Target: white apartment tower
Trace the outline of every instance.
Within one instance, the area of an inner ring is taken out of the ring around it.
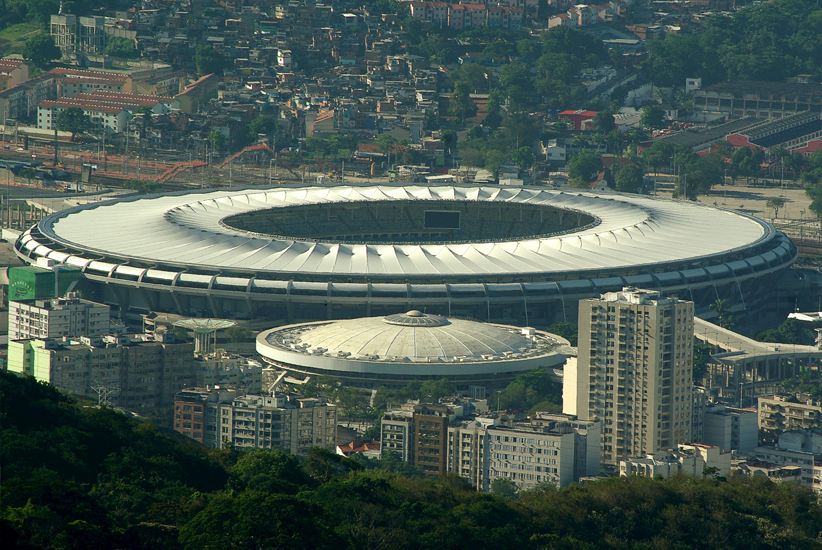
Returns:
[[[97,303],[79,298],[71,293],[65,298],[41,299],[19,302],[9,301],[9,314],[8,337],[10,341],[40,338],[57,338],[64,337],[74,338],[83,336],[94,337],[110,334],[110,309],[108,305]]]
[[[608,293],[599,298],[579,301],[579,344],[576,371],[566,373],[563,391],[563,413],[576,415],[581,419],[596,419],[602,422],[602,460],[604,464],[618,465],[621,460],[644,456],[691,442],[692,410],[693,302],[661,297],[658,292],[627,287],[620,292]]]

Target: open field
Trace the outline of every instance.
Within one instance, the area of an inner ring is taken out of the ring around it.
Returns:
[[[735,185],[716,186],[708,195],[698,197],[697,201],[750,214],[771,222],[779,229],[792,236],[813,237],[819,232],[819,221],[809,210],[810,200],[806,195],[803,187],[786,181],[783,190],[777,182],[773,185],[747,184],[738,181]],[[766,205],[767,201],[775,196],[784,199],[785,203],[778,211],[778,218],[774,218],[774,210]],[[657,195],[670,198],[674,185],[664,183],[659,185]]]
[[[3,56],[16,53],[22,53],[25,43],[30,37],[43,32],[39,24],[35,22],[25,22],[10,26],[0,30],[0,55]]]

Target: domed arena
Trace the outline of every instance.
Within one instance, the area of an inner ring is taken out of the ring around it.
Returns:
[[[29,264],[42,258],[81,269],[96,294],[90,298],[110,304],[127,316],[155,310],[197,317],[265,319],[277,323],[382,316],[424,306],[429,313],[524,326],[543,326],[577,319],[577,301],[629,286],[658,290],[664,294],[695,301],[698,314],[720,297],[737,306],[736,318],[758,313],[773,304],[779,276],[795,261],[798,252],[789,239],[766,222],[741,213],[701,204],[646,196],[559,191],[538,187],[443,185],[320,185],[291,187],[223,189],[136,196],[80,206],[50,215],[17,238],[15,252]]]
[[[489,388],[502,387],[522,372],[543,367],[559,367],[564,363],[568,342],[559,336],[529,328],[520,328],[446,317],[411,310],[406,313],[360,319],[294,324],[265,331],[257,337],[257,352],[271,365],[301,378],[324,375],[348,385],[371,389],[381,387],[401,387],[412,381],[446,378],[452,381],[458,391],[467,392],[471,385]]]

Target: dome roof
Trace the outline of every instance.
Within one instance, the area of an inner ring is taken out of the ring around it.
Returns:
[[[359,358],[389,360],[407,360],[415,362],[445,361],[452,360],[456,357],[471,360],[498,358],[526,352],[533,350],[535,344],[520,332],[505,329],[495,325],[459,319],[450,319],[413,310],[407,313],[391,315],[384,318],[376,317],[337,321],[317,326],[301,333],[299,339],[304,349],[324,354],[352,359]]]

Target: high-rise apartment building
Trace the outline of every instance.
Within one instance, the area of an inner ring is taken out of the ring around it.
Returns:
[[[433,475],[445,474],[446,470],[449,411],[446,406],[420,404],[414,408],[413,419],[413,464],[422,469],[426,474]]]
[[[103,336],[110,333],[110,310],[109,306],[78,298],[72,293],[65,298],[41,299],[9,302],[9,317],[8,336],[11,341],[20,340],[68,337],[73,338],[82,336],[91,337]]]
[[[381,421],[381,455],[383,456],[389,452],[396,452],[402,461],[412,462],[413,436],[413,411],[409,410],[393,410],[385,413]]]
[[[602,421],[602,463],[618,465],[620,461],[666,450],[691,441],[692,411],[692,371],[694,306],[692,302],[662,297],[658,292],[627,287],[620,292],[608,293],[599,298],[579,301],[579,342],[576,370],[566,372],[563,391],[563,412],[585,419],[596,419]]]
[[[81,337],[77,339],[55,338],[10,341],[8,348],[8,370],[34,376],[37,380],[49,383],[62,390],[73,394],[93,397],[100,388],[107,388],[111,392],[111,404],[131,410],[137,410],[172,406],[174,395],[183,388],[193,386],[195,378],[193,343],[176,342],[172,334],[141,334],[126,336]]]

